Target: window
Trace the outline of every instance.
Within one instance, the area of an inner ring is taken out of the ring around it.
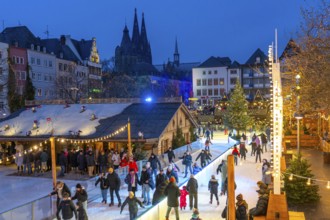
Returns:
[[[206,79],[202,79],[202,85],[205,86],[206,86]]]
[[[31,64],[35,64],[35,58],[33,57],[31,57],[31,62],[30,60]]]
[[[203,71],[203,75],[206,75],[206,71]]]
[[[39,58],[37,58],[37,65],[40,65],[41,62]]]
[[[196,85],[199,86],[201,86],[201,79],[197,79],[196,81]]]
[[[49,81],[52,81],[53,80],[51,74],[49,77]]]
[[[219,95],[218,91],[220,91],[218,89],[214,89],[214,96],[218,96]]]
[[[212,82],[213,80],[212,79],[208,79],[208,86],[212,86]]]
[[[48,63],[47,60],[44,60],[44,65],[46,68]]]
[[[63,69],[63,64],[61,63],[59,63],[59,70],[62,71]]]
[[[3,87],[5,86],[1,85],[0,86],[0,92],[3,92]]]
[[[19,57],[15,57],[16,59],[15,63],[18,64],[19,64]]]
[[[3,72],[3,68],[1,66],[0,68],[0,76],[2,76]]]
[[[211,75],[212,73],[211,69],[210,71],[209,69],[208,74]]]
[[[20,79],[22,80],[26,80],[26,72],[21,72],[20,75]]]
[[[222,97],[225,93],[225,89],[221,88],[220,90],[220,94]]]
[[[37,90],[37,96],[40,96],[38,97],[42,96],[42,91],[39,87]]]
[[[208,91],[208,96],[212,96],[213,92],[212,88],[211,90],[210,88]]]
[[[47,81],[48,77],[47,75],[44,75],[44,81]]]
[[[235,85],[237,82],[237,78],[230,78],[230,83],[231,85]]]
[[[53,64],[51,60],[48,62],[48,66],[51,67],[53,66]]]
[[[214,74],[218,74],[218,71],[216,70],[214,70]]]
[[[68,67],[67,64],[64,64],[64,71],[67,71]]]
[[[237,74],[237,70],[230,70],[230,74]]]
[[[4,109],[4,102],[0,102],[0,109]]]
[[[256,57],[256,63],[260,63],[260,57]]]
[[[20,59],[20,64],[24,64],[24,60],[21,56]]]
[[[2,51],[0,51],[0,59],[2,59]]]
[[[32,75],[32,79],[35,79],[36,77],[36,75],[33,71]]]
[[[197,96],[201,96],[201,91],[202,90],[198,89],[197,89],[196,93],[197,91]]]
[[[214,78],[213,83],[213,85],[218,85],[218,79],[216,78]]]
[[[41,73],[38,73],[38,78],[36,79],[40,81],[41,79]]]
[[[219,80],[219,84],[222,85],[224,85],[224,78],[220,78]]]
[[[45,90],[44,92],[44,96],[47,97],[47,92],[49,91]]]
[[[207,95],[207,90],[205,89],[202,90],[202,95],[205,96]]]

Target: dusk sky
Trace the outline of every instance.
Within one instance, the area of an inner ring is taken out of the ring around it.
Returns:
[[[134,8],[137,8],[139,23],[141,28],[142,11],[144,12],[148,38],[151,44],[153,64],[162,64],[169,59],[173,60],[174,44],[177,36],[181,62],[201,62],[212,56],[227,56],[243,64],[258,47],[266,53],[268,46],[274,39],[274,29],[278,28],[279,54],[283,49],[288,40],[295,37],[302,19],[300,11],[301,7],[309,7],[317,5],[321,1],[313,0],[195,0],[184,1],[172,0],[160,1],[142,0],[136,1],[120,0],[116,1],[106,0],[97,0],[93,1],[83,0],[28,0],[17,0],[15,1],[3,1],[1,5],[0,22],[6,27],[17,26],[18,24],[25,25],[37,36],[44,38],[47,25],[50,33],[49,38],[58,38],[62,34],[67,34],[76,39],[89,39],[96,37],[99,51],[102,59],[114,56],[115,47],[120,44],[125,21],[129,29],[131,36],[134,16]]]

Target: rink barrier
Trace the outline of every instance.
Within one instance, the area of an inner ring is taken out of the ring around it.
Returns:
[[[204,186],[208,185],[209,180],[211,176],[216,174],[216,170],[218,166],[221,162],[223,160],[227,160],[227,156],[231,154],[231,147],[236,144],[239,143],[235,140],[230,138],[228,140],[228,145],[229,145],[228,149],[216,158],[208,165],[205,168],[195,175],[195,177],[198,181],[199,186]],[[160,202],[160,203],[145,210],[138,216],[137,220],[150,220],[161,219],[165,219],[165,217],[167,209],[167,197]],[[187,184],[188,180],[185,181],[179,184],[180,189]]]

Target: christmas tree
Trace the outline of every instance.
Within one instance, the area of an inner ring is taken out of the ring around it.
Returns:
[[[284,188],[286,193],[287,199],[289,205],[301,204],[313,202],[317,202],[320,198],[319,193],[318,195],[319,186],[314,184],[312,180],[310,180],[310,183],[308,178],[312,178],[315,176],[311,173],[310,166],[311,166],[306,159],[301,158],[300,153],[297,157],[292,160],[289,167],[286,171],[287,175],[285,175],[284,180],[285,184]]]
[[[230,129],[236,129],[238,135],[240,130],[241,131],[245,130],[252,122],[252,120],[248,113],[248,103],[246,100],[244,92],[238,80],[235,86],[235,88],[229,99],[227,108],[224,114],[224,125]]]
[[[25,87],[25,91],[24,95],[26,100],[34,100],[35,96],[35,87],[34,87],[31,79],[30,76],[29,71],[30,73],[30,66],[27,66],[27,73]]]

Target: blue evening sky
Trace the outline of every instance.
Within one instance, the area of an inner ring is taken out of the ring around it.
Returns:
[[[259,47],[266,53],[268,46],[274,39],[274,29],[278,28],[279,53],[281,52],[290,38],[295,36],[301,21],[300,7],[308,7],[317,5],[319,0],[186,0],[165,0],[161,1],[151,0],[142,0],[136,1],[128,0],[29,0],[18,0],[14,1],[1,1],[0,23],[2,31],[2,23],[7,27],[20,25],[26,25],[37,37],[46,38],[45,31],[48,24],[50,38],[58,37],[62,34],[67,34],[77,39],[89,39],[96,37],[99,51],[102,59],[114,56],[115,47],[120,44],[125,20],[131,35],[132,31],[134,12],[134,8],[137,8],[140,28],[142,15],[144,11],[148,37],[150,41],[153,58],[153,64],[162,64],[169,59],[173,60],[175,38],[178,37],[179,50],[181,62],[188,62],[203,61],[212,56],[227,56],[242,63]]]

